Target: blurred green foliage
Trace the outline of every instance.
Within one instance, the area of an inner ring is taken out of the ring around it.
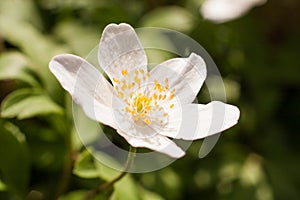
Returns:
[[[238,105],[241,111],[241,117],[239,125],[225,132],[212,152],[202,160],[197,157],[201,141],[194,142],[184,158],[161,170],[143,174],[133,174],[123,179],[111,190],[96,199],[136,199],[152,200],[169,199],[175,200],[184,199],[252,199],[263,200],[284,199],[295,200],[300,198],[300,161],[299,156],[300,104],[300,68],[299,63],[300,41],[300,4],[298,0],[270,0],[263,6],[252,10],[246,15],[229,23],[217,24],[203,20],[199,12],[202,0],[141,0],[113,0],[109,1],[83,0],[2,0],[0,4],[0,92],[1,109],[0,128],[0,199],[79,199],[90,189],[114,176],[115,172],[96,162],[75,138],[75,130],[72,119],[70,98],[60,86],[48,68],[48,63],[53,56],[60,53],[73,53],[84,57],[98,44],[103,28],[110,23],[126,22],[136,27],[155,26],[169,28],[185,33],[203,45],[215,61],[223,77],[229,103]],[[208,101],[206,95],[199,95],[199,102]],[[153,57],[162,55],[148,53]],[[206,88],[201,90],[205,94]]]

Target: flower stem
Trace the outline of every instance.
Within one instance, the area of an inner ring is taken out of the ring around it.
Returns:
[[[102,192],[107,190],[112,187],[112,186],[126,175],[128,170],[130,167],[134,159],[135,151],[136,153],[136,148],[131,146],[130,145],[129,152],[125,165],[123,172],[122,172],[116,177],[110,181],[102,184],[100,185],[96,188],[91,190],[86,194],[82,200],[88,200],[94,197]]]

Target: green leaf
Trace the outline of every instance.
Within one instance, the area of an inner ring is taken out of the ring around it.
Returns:
[[[79,177],[84,178],[95,178],[99,177],[98,169],[96,167],[94,161],[94,159],[91,154],[87,151],[83,151],[78,157],[78,158],[75,163],[73,171],[73,173]]]
[[[40,32],[38,29],[31,24],[26,22],[15,21],[9,18],[0,18],[0,34],[2,38],[3,38],[11,44],[17,47],[27,56],[30,61],[31,65],[31,69],[38,75],[46,89],[49,92],[54,96],[57,95],[59,85],[57,81],[48,68],[49,62],[53,56],[61,53],[70,52],[70,50],[68,50],[64,47],[55,43],[52,38],[49,37]]]
[[[87,26],[83,24],[78,23],[78,20],[74,21],[66,21],[59,23],[55,30],[56,35],[66,42],[72,49],[77,55],[82,55],[84,56],[88,54],[93,48],[97,47],[99,40],[100,36],[100,32],[95,27]]]
[[[0,180],[0,191],[6,191],[7,189],[7,185],[3,182]]]
[[[130,175],[131,174],[128,174],[116,183],[114,185],[114,191],[110,199],[113,200],[138,200],[140,199],[138,191],[136,184]],[[109,167],[101,162],[99,161],[103,160],[107,161],[104,163],[109,163],[113,166],[120,169],[121,168],[118,163],[117,163],[111,158],[99,151],[94,151],[93,154],[99,160],[95,160],[95,164],[98,171],[100,177],[107,181],[109,181],[118,176],[121,172]]]
[[[167,7],[163,7],[152,11],[143,17],[141,21],[142,21],[142,26],[155,27],[162,27],[171,29],[183,32],[186,32],[192,29],[195,21],[193,15],[189,13],[187,9],[177,6],[171,6]]]
[[[108,158],[104,153],[90,149],[89,150],[82,152],[78,160],[75,165],[74,174],[83,178],[93,178],[98,177],[106,181],[110,181],[119,175],[121,172],[111,168],[107,166],[98,160],[93,157],[89,152],[93,151],[93,155],[99,158],[103,159],[110,160],[109,163],[115,162],[111,159],[113,158]],[[128,173],[127,175],[120,180],[114,184],[114,191],[110,199],[113,200],[140,200],[138,190],[134,181]]]
[[[140,195],[136,184],[133,180],[129,174],[122,179],[114,185],[114,191],[110,199],[111,200],[140,200]]]
[[[29,167],[30,165],[29,160],[29,156],[27,146],[24,135],[20,131],[17,127],[10,123],[6,122],[0,122],[0,131],[1,129],[0,136],[0,163],[1,179],[8,189],[10,191],[20,196],[24,196],[27,188],[29,177]]]
[[[139,189],[140,196],[142,197],[142,200],[164,200],[164,198],[163,198],[159,195],[144,188],[140,186]]]
[[[79,200],[83,198],[87,192],[86,190],[80,190],[76,191],[73,191],[68,193],[62,197],[59,198],[59,200]]]
[[[41,115],[50,114],[62,114],[63,112],[62,108],[59,106],[48,97],[37,90],[29,89],[20,89],[13,92],[6,97],[3,101],[1,108],[1,116],[4,117],[9,118],[16,117],[19,119],[23,119]]]
[[[6,52],[0,55],[0,80],[14,79],[23,81],[33,86],[37,86],[39,84],[38,83],[35,79],[30,73],[28,66],[29,65],[28,61],[26,57],[20,53],[16,52]]]
[[[38,14],[38,10],[36,6],[34,5],[34,1],[30,0],[25,1],[21,0],[16,0],[12,1],[0,1],[0,18],[8,19],[12,19],[15,21],[27,21],[39,26],[41,25],[41,19]]]
[[[88,191],[86,190],[76,190],[78,191],[74,191],[70,192],[63,196],[58,199],[60,200],[82,200],[84,196],[85,196]],[[91,200],[107,200],[109,197],[110,193],[102,193],[92,198],[89,199]]]
[[[109,181],[118,176],[121,172],[115,170],[103,164],[103,163],[96,159],[97,158],[101,158],[101,160],[105,159],[107,160],[109,159],[109,163],[110,163],[114,162],[114,166],[115,164],[116,166],[115,161],[110,158],[105,154],[101,152],[95,150],[91,148],[89,148],[81,153],[75,164],[73,172],[76,175],[82,178],[99,178],[106,181]]]

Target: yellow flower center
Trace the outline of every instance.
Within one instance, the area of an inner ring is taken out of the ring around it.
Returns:
[[[164,81],[166,84],[162,85],[156,80],[152,83],[148,82],[150,76],[149,72],[145,73],[143,69],[136,70],[130,74],[127,69],[122,69],[120,75],[121,73],[122,80],[116,79],[118,78],[113,78],[114,86],[116,90],[118,97],[121,98],[126,105],[123,111],[129,113],[135,121],[142,121],[149,125],[154,121],[158,122],[162,125],[166,120],[169,114],[164,110],[174,108],[174,103],[170,102],[174,99],[175,88],[169,91],[169,81],[166,77]],[[165,107],[161,106],[164,105]]]

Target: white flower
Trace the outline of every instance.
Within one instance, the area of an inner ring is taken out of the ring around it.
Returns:
[[[58,55],[53,58],[49,65],[51,71],[59,81],[64,89],[70,93],[74,101],[81,106],[88,117],[116,129],[119,134],[127,140],[129,144],[135,147],[143,147],[164,153],[177,159],[186,153],[169,138],[192,140],[203,138],[220,132],[236,124],[239,117],[239,109],[234,106],[215,101],[205,105],[192,103],[200,89],[206,77],[206,68],[204,60],[199,56],[193,53],[187,58],[177,58],[168,60],[160,64],[148,73],[147,68],[147,57],[133,28],[127,24],[109,24],[103,32],[98,51],[98,60],[100,65],[111,80],[111,85],[99,71],[85,60],[77,56],[68,54]]]
[[[205,0],[200,10],[204,18],[208,19],[212,21],[220,23],[232,20],[237,18],[243,15],[249,11],[252,7],[259,5],[261,5],[267,2],[267,0]]]

